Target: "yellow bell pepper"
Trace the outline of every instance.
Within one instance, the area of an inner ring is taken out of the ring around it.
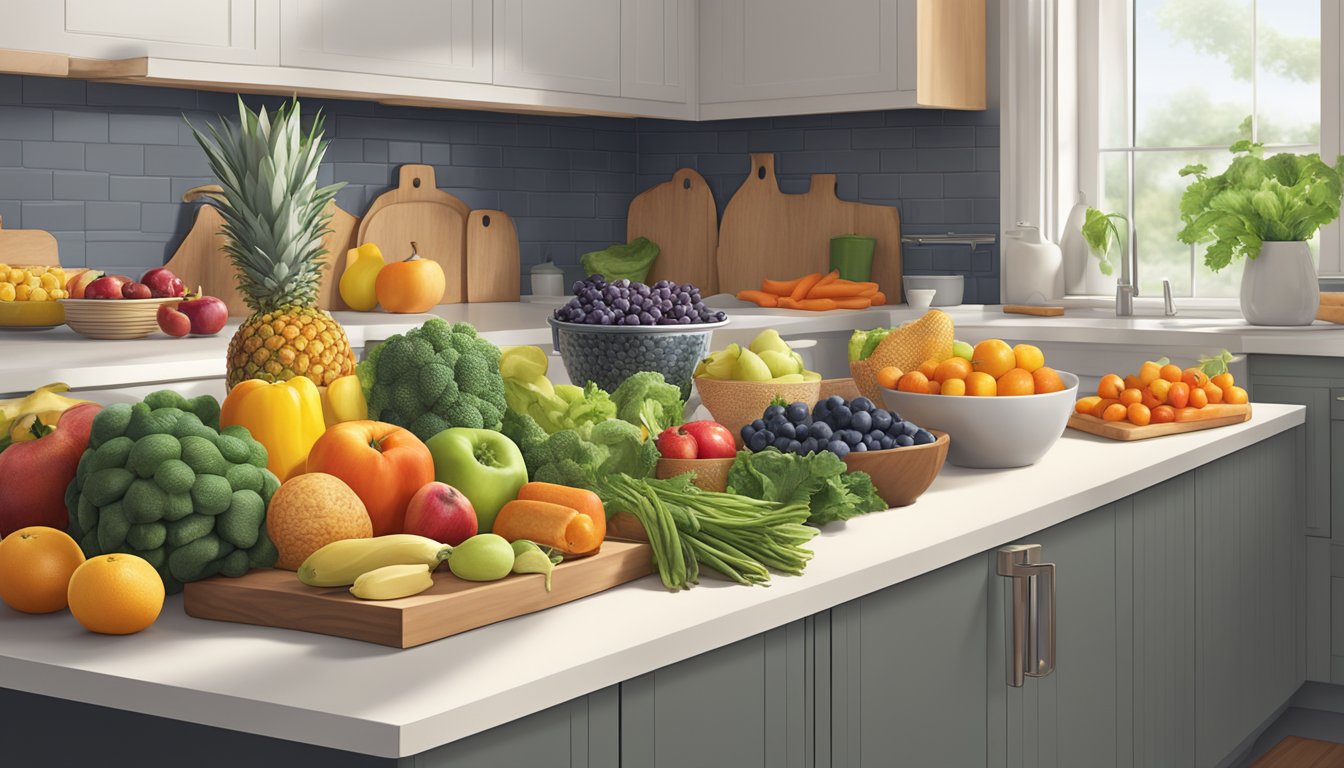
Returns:
[[[367,420],[369,418],[366,400],[357,376],[352,374],[337,379],[323,389],[322,403],[324,420],[327,427],[343,422]]]
[[[308,377],[299,376],[284,382],[270,383],[259,380],[246,380],[234,386],[222,404],[220,420],[221,426],[241,425],[247,428],[253,437],[267,449],[268,467],[282,482],[304,473],[308,455],[313,445],[325,430],[321,396],[315,384]]]

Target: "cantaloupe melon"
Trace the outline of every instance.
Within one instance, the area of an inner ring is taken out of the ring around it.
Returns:
[[[952,356],[952,347],[954,339],[954,324],[952,318],[944,312],[935,309],[929,311],[922,317],[893,330],[874,350],[868,358],[850,364],[852,375],[860,391],[867,397],[877,403],[882,403],[881,392],[876,379],[878,371],[885,367],[894,366],[904,371],[915,370],[923,361],[932,359],[940,361]]]

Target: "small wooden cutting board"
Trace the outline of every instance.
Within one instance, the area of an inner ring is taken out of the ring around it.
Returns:
[[[437,261],[445,272],[446,290],[440,304],[463,303],[466,299],[466,226],[469,208],[462,200],[437,188],[433,166],[408,163],[400,167],[398,187],[382,194],[375,200],[360,221],[357,240],[358,244],[375,243],[388,263],[405,259],[410,255],[410,242],[416,241],[420,257]]]
[[[516,574],[495,582],[469,582],[456,578],[443,567],[434,573],[434,586],[419,595],[395,600],[369,601],[353,597],[346,587],[316,588],[303,585],[292,571],[258,570],[239,578],[217,577],[185,585],[184,608],[192,617],[313,632],[402,648],[412,647],[588,596],[653,573],[652,549],[647,543],[607,540],[598,555],[563,562],[553,570],[553,591],[546,592],[542,574]]]
[[[515,302],[519,300],[521,275],[519,247],[516,229],[510,217],[502,211],[479,209],[470,212],[467,223],[467,263],[466,298],[468,302]]]
[[[58,243],[53,235],[44,230],[3,230],[3,220],[0,218],[0,263],[16,266],[58,266]]]
[[[717,211],[711,190],[701,175],[692,169],[683,168],[676,171],[670,181],[663,182],[639,194],[630,203],[627,216],[627,242],[642,236],[658,244],[660,251],[646,280],[650,284],[663,279],[696,285],[706,297],[718,292],[718,271],[716,261],[718,238],[718,222]]]
[[[1004,314],[1019,314],[1044,317],[1051,317],[1062,316],[1066,313],[1064,307],[1008,304],[1009,305],[1003,305],[1002,310]]]
[[[1102,437],[1123,441],[1131,441],[1202,430],[1246,422],[1251,419],[1251,405],[1210,404],[1205,409],[1215,409],[1217,414],[1197,421],[1177,422],[1140,426],[1124,421],[1105,421],[1092,415],[1073,413],[1068,422],[1068,427]]]

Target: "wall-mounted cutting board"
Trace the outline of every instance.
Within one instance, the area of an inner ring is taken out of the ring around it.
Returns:
[[[845,234],[867,235],[877,239],[872,276],[893,303],[901,299],[900,214],[895,207],[841,201],[835,196],[836,183],[834,174],[813,174],[808,192],[800,195],[783,194],[778,187],[773,154],[752,154],[751,172],[727,205],[719,231],[717,255],[720,291],[732,293],[746,289],[759,289],[762,278],[789,279],[810,273],[829,270],[830,238]]]
[[[417,242],[419,256],[438,262],[444,269],[447,287],[441,304],[466,302],[466,225],[469,212],[468,206],[458,198],[437,188],[433,167],[427,165],[409,164],[400,167],[398,187],[378,196],[359,223],[358,244],[375,243],[388,263],[410,256],[410,242]]]
[[[660,252],[647,277],[650,283],[665,279],[680,283],[688,282],[699,287],[703,295],[707,296],[718,292],[718,270],[716,262],[719,235],[717,211],[711,190],[701,175],[693,170],[684,168],[675,172],[671,180],[657,185],[641,193],[630,202],[627,218],[627,242],[643,236],[659,245]]]
[[[235,271],[228,254],[224,251],[225,237],[220,229],[224,219],[213,204],[202,204],[198,209],[193,225],[172,257],[165,266],[184,281],[190,291],[200,287],[205,295],[215,296],[224,301],[231,315],[250,315],[250,311],[236,287]],[[358,220],[332,202],[327,209],[331,216],[327,225],[331,231],[323,238],[327,254],[322,258],[328,266],[324,268],[317,305],[324,310],[346,309],[337,289],[339,278],[345,267],[347,251],[353,247]],[[184,202],[193,203],[222,190],[216,185],[207,185],[188,190],[183,197]]]
[[[1152,424],[1141,426],[1124,421],[1108,422],[1091,415],[1073,413],[1068,422],[1068,427],[1102,437],[1123,441],[1130,441],[1183,433],[1242,423],[1251,419],[1251,404],[1209,404],[1204,409],[1214,409],[1211,416],[1195,421]]]
[[[516,228],[510,217],[502,211],[479,209],[470,211],[467,222],[467,234],[466,301],[471,302],[517,302],[520,297],[521,268]]]
[[[58,244],[54,236],[44,230],[7,230],[3,228],[3,220],[0,218],[0,263],[16,266],[58,266]]]
[[[365,601],[351,596],[347,588],[313,588],[301,584],[292,571],[258,570],[239,578],[218,577],[185,585],[184,610],[193,617],[297,630],[349,638],[401,648],[409,648],[486,625],[579,599],[653,573],[652,550],[647,543],[607,540],[597,555],[560,563],[553,571],[553,591],[546,593],[542,574],[512,575],[496,582],[468,582],[456,578],[444,568],[433,573],[434,585],[428,591],[411,597],[384,601]]]

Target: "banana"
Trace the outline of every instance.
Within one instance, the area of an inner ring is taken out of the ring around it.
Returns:
[[[430,538],[408,534],[392,534],[366,539],[348,539],[329,543],[310,555],[298,569],[297,576],[303,584],[318,587],[350,586],[361,575],[385,566],[418,564],[433,568],[448,557],[453,548]]]
[[[369,600],[387,600],[408,597],[423,592],[433,585],[429,565],[421,564],[393,565],[385,566],[360,575],[355,580],[350,589],[351,594],[359,598]]]

